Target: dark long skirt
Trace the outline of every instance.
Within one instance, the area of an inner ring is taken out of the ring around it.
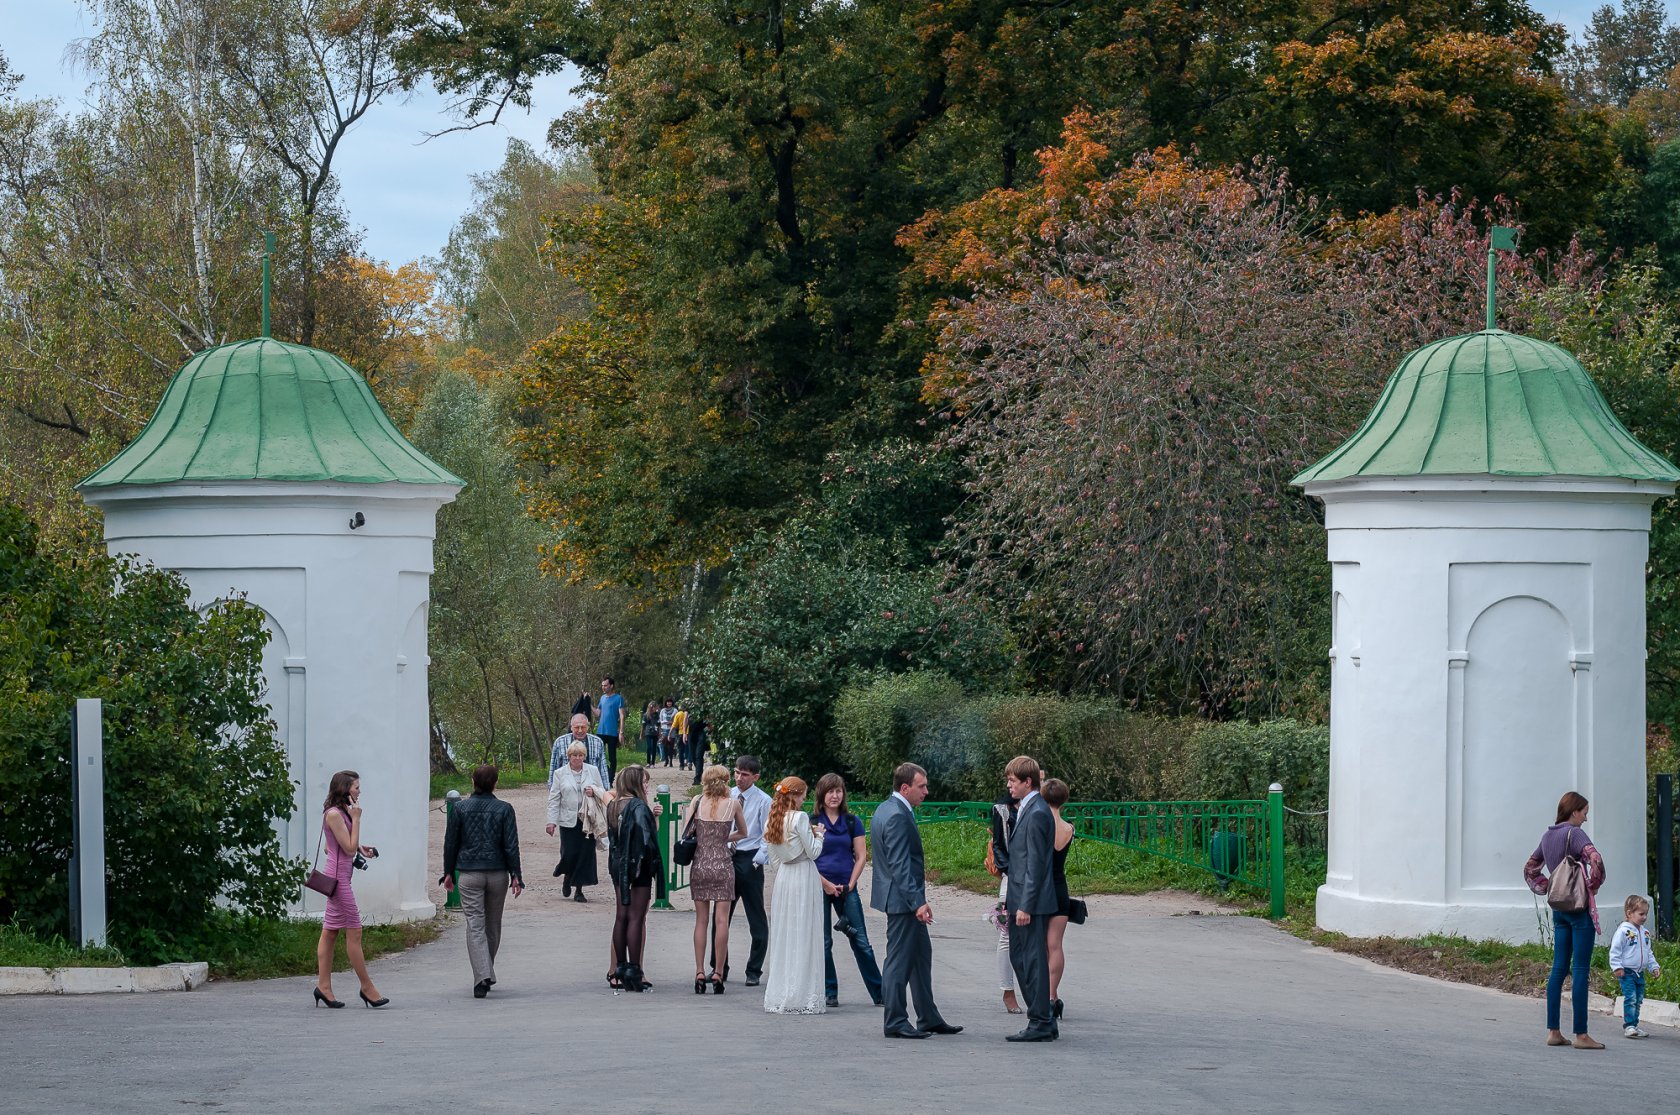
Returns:
[[[560,829],[561,845],[560,873],[573,888],[593,886],[598,884],[596,840],[584,833],[581,818],[573,826]]]

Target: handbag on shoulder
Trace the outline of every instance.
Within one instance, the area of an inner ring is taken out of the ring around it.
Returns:
[[[693,832],[699,810],[699,803],[696,799],[682,836],[673,847],[672,855],[673,863],[678,866],[687,866],[691,864],[697,851],[697,838]]]
[[[1580,912],[1588,909],[1591,899],[1586,877],[1586,870],[1580,859],[1568,850],[1567,841],[1565,854],[1550,876],[1547,892],[1547,902],[1550,907],[1561,912]]]
[[[308,889],[313,890],[329,898],[335,894],[338,883],[336,876],[331,876],[317,870],[325,828],[323,824],[323,829],[318,838],[317,847],[312,868],[303,885]]]

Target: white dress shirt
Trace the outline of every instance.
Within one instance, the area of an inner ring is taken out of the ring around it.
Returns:
[[[741,800],[746,830],[748,835],[734,844],[733,850],[740,852],[753,851],[755,865],[763,865],[768,861],[763,837],[772,801],[771,797],[755,785],[743,794],[738,787],[731,787],[731,797]]]

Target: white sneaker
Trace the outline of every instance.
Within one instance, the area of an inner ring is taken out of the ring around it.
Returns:
[[[1652,1035],[1642,1029],[1635,1027],[1635,1036],[1638,1038],[1648,1038]]]
[[[1623,1030],[1623,1037],[1633,1039],[1643,1036],[1636,1026],[1625,1026]]]

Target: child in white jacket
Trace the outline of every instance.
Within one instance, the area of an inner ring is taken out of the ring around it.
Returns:
[[[1645,972],[1660,977],[1660,968],[1655,959],[1650,932],[1645,926],[1649,913],[1649,902],[1640,895],[1629,895],[1624,902],[1625,921],[1616,930],[1609,948],[1609,965],[1620,982],[1623,1001],[1624,1026],[1623,1035],[1627,1038],[1645,1038],[1650,1035],[1638,1027],[1639,1013],[1645,994]]]

